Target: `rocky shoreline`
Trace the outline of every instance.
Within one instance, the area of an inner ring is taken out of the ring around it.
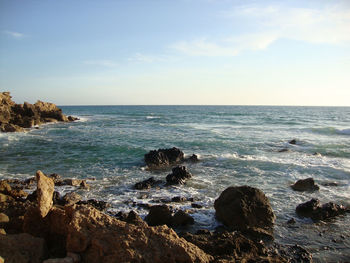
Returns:
[[[222,223],[221,227],[210,230],[200,230],[195,233],[179,232],[178,227],[194,224],[194,219],[185,211],[180,210],[174,211],[165,204],[146,207],[150,210],[144,220],[135,212],[112,214],[106,211],[108,203],[97,200],[82,200],[75,190],[81,189],[89,192],[90,186],[85,180],[73,179],[63,179],[57,174],[46,175],[37,170],[36,176],[23,181],[17,180],[1,180],[0,185],[0,255],[7,262],[160,262],[312,262],[312,255],[306,250],[298,245],[290,246],[281,245],[274,242],[273,231],[275,216],[268,199],[261,190],[247,186],[235,186],[229,187],[221,193],[214,203],[216,220]],[[349,212],[345,207],[331,203],[321,205],[318,200],[313,199],[296,207],[296,214],[302,217],[306,216],[315,221],[324,220]],[[189,173],[185,166],[180,166],[186,159],[166,165],[173,170],[166,178],[178,178],[177,184],[184,184],[183,176]],[[169,182],[158,182],[150,179],[134,185],[134,189],[147,189],[156,185],[166,187]],[[297,190],[313,191],[318,190],[311,178],[297,183]],[[62,197],[55,190],[55,186],[70,185],[74,190]],[[168,154],[184,154],[179,148],[167,149]],[[177,197],[172,197],[171,202],[193,201]],[[28,195],[23,189],[36,186],[36,190]],[[162,158],[168,158],[165,154]],[[190,180],[190,176],[185,177]]]
[[[12,100],[9,92],[0,92],[0,132],[23,132],[27,129],[47,123],[58,122],[69,122],[73,121],[78,120],[78,118],[64,115],[61,109],[56,106],[55,104],[47,102],[38,101],[34,104],[32,104],[25,102],[22,104],[17,104],[14,102]]]

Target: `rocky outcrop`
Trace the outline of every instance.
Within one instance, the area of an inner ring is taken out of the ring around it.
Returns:
[[[67,228],[67,251],[80,254],[83,262],[150,262],[154,263],[169,262],[209,262],[212,258],[196,246],[178,237],[174,231],[165,226],[153,227],[143,226],[137,226],[120,221],[104,214],[93,208],[84,206],[66,207],[66,213],[71,220]]]
[[[47,249],[46,244],[44,239],[35,237],[25,233],[9,235],[0,235],[0,254],[5,260],[5,262],[12,263],[18,262],[22,262],[41,263],[47,256]]]
[[[54,183],[53,179],[46,177],[39,169],[36,173],[37,187],[37,196],[38,206],[41,217],[45,217],[48,213],[52,207],[53,203]]]
[[[311,199],[311,200],[304,203],[300,204],[296,207],[296,212],[299,216],[304,217],[308,217],[312,219],[314,221],[324,220],[330,218],[343,214],[348,211],[344,206],[336,204],[332,202],[326,203],[322,205],[318,199]]]
[[[233,230],[239,230],[245,232],[251,232],[255,235],[268,235],[268,234],[272,235],[275,216],[271,207],[268,199],[262,191],[256,188],[245,186],[241,186],[239,187],[230,187],[222,192],[218,199],[216,199],[214,204],[217,219]]]
[[[295,184],[291,185],[291,188],[296,191],[315,191],[319,190],[319,186],[316,184],[315,183],[313,178],[306,178],[308,179],[298,180]]]
[[[139,182],[134,185],[134,188],[138,190],[142,190],[149,189],[155,185],[162,183],[163,182],[159,180],[155,180],[154,177],[151,177],[143,181]]]
[[[188,171],[185,166],[177,166],[172,169],[172,173],[167,175],[166,179],[167,183],[167,185],[180,184],[185,184],[186,179],[188,179],[192,177],[192,174],[188,172]]]
[[[161,168],[180,163],[184,161],[184,153],[179,149],[175,147],[174,147],[170,149],[163,149],[153,150],[146,154],[145,154],[144,158],[145,162],[148,167],[148,168],[153,169]]]
[[[59,121],[63,122],[74,121],[78,119],[71,116],[68,117],[63,114],[61,109],[56,106],[55,104],[46,102],[38,101],[34,104],[24,102],[24,104],[15,104],[12,100],[9,92],[0,92],[0,131],[5,132],[19,132],[24,131],[25,128],[30,128],[35,125],[39,125],[48,122],[55,122]]]

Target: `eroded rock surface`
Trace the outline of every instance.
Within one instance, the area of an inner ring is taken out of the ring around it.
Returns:
[[[167,175],[166,179],[167,183],[167,185],[181,184],[185,184],[186,180],[192,177],[192,174],[188,172],[187,168],[184,166],[177,166],[172,169],[172,173]]]
[[[147,166],[151,169],[155,169],[169,166],[175,164],[180,163],[184,161],[184,153],[179,149],[175,147],[174,147],[170,149],[163,149],[153,150],[146,154],[145,153],[144,159]]]
[[[319,186],[316,184],[315,183],[313,178],[308,178],[306,179],[298,180],[295,184],[291,185],[291,188],[296,191],[315,191],[319,190]]]

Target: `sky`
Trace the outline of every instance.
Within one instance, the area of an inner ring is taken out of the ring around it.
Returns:
[[[59,105],[294,105],[317,106],[350,106],[350,0],[295,0],[291,1],[223,0],[119,0],[112,1],[66,0],[0,0],[0,91],[10,91],[15,101],[20,104],[26,101],[33,103],[38,99],[53,102]]]

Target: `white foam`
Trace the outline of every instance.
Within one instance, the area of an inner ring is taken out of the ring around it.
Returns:
[[[160,117],[158,116],[146,116],[146,119],[160,119]]]

